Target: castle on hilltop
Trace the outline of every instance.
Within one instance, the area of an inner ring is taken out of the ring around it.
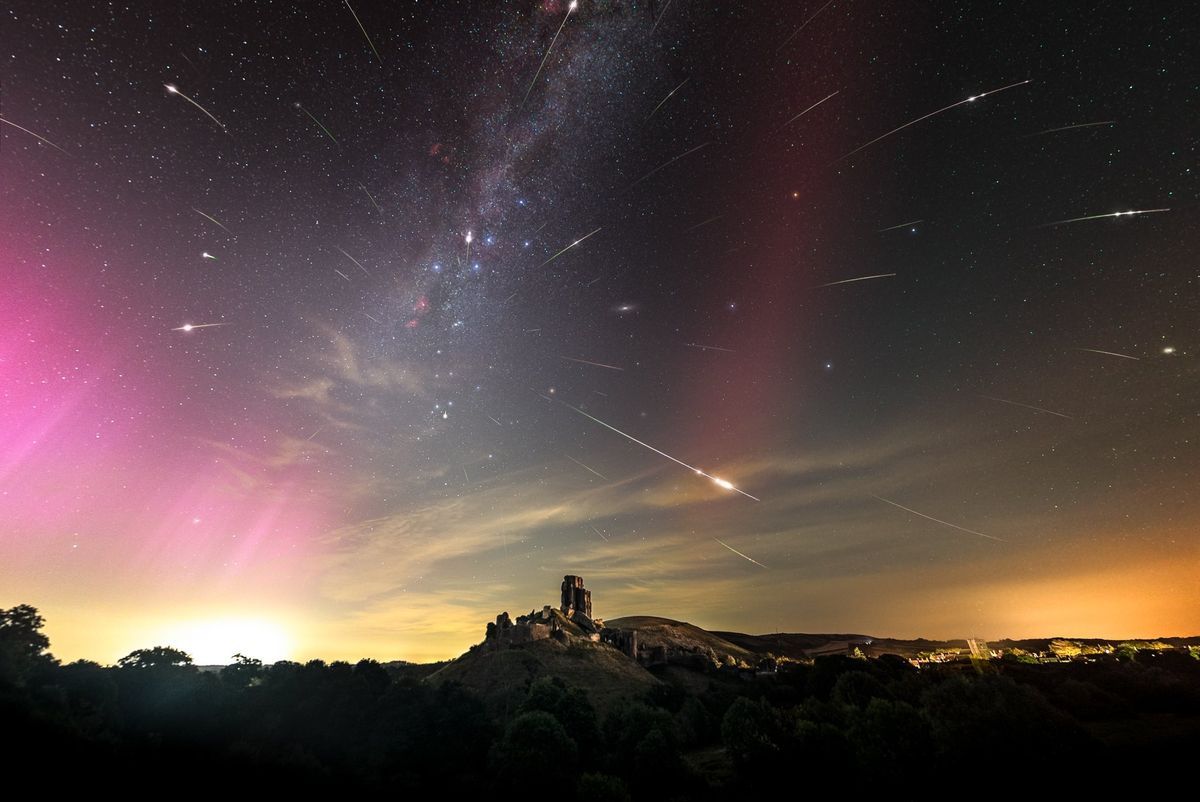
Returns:
[[[602,619],[593,618],[591,591],[585,588],[583,576],[565,575],[561,585],[559,609],[555,610],[548,604],[539,611],[533,610],[512,620],[507,611],[497,615],[495,622],[488,623],[482,649],[496,650],[552,638],[564,643],[579,640],[606,643],[634,659],[639,659],[636,631],[607,628]]]
[[[573,575],[566,575],[561,586],[561,598],[560,611],[569,618],[573,617],[575,612],[580,612],[591,621],[592,615],[591,592],[584,588],[584,581],[582,577]]]

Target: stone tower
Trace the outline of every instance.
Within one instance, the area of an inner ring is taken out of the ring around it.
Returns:
[[[581,576],[568,575],[564,577],[561,587],[561,602],[560,609],[564,614],[569,616],[575,612],[581,613],[591,621],[592,615],[591,595],[590,591],[584,588],[584,580]]]

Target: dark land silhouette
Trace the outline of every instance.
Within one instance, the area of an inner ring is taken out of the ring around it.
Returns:
[[[718,634],[662,618],[619,619],[621,631],[641,633],[643,649],[590,637],[583,612],[571,609],[520,617],[517,621],[558,620],[558,635],[506,643],[491,624],[484,641],[454,662],[436,664],[260,661],[240,654],[226,667],[197,667],[182,650],[161,646],[137,650],[110,667],[84,660],[63,664],[52,656],[37,609],[22,604],[0,612],[0,749],[6,763],[58,790],[94,791],[163,781],[192,794],[436,793],[447,799],[503,790],[525,797],[565,800],[712,799],[789,789],[850,787],[912,798],[949,782],[1000,794],[1004,773],[1051,777],[1074,788],[1102,786],[1119,778],[1164,776],[1188,766],[1200,743],[1200,639],[1114,644],[1101,641],[1042,641],[1048,652],[1019,647],[962,649],[963,644],[907,641],[891,650],[861,636]]]

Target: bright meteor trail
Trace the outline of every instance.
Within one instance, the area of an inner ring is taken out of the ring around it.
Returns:
[[[624,371],[624,368],[582,359],[565,356],[561,356],[562,359],[578,363],[590,365],[617,371]]]
[[[370,272],[356,259],[350,255],[341,248],[335,245],[334,248],[340,252],[344,256],[356,265],[365,274],[369,276]]]
[[[564,454],[567,458],[582,468],[599,477],[607,482],[607,477],[578,460],[568,455]]]
[[[172,329],[172,331],[181,331],[186,333],[198,329],[230,325],[226,323],[193,324],[189,323]]]
[[[839,94],[840,90],[836,90],[820,100],[814,103],[782,124],[780,128],[786,127],[788,125],[804,116],[811,111],[836,95]]]
[[[365,28],[359,19],[356,13],[347,0],[344,1],[358,26],[364,35],[372,51],[381,65],[383,64],[382,59]]]
[[[296,102],[294,106],[302,111],[321,129],[330,140],[340,147],[340,144],[325,125],[298,102]]]
[[[47,139],[32,131],[8,120],[0,116],[0,121],[6,124],[24,132],[34,137],[40,141],[58,150],[66,155],[70,155],[60,147]]]
[[[590,237],[601,230],[601,228],[597,228],[563,248],[558,252],[543,262],[538,267],[544,266],[554,260],[567,251],[577,246]]]
[[[1075,350],[1123,358],[1124,359],[1136,361],[1140,361],[1140,358],[1119,353],[1097,349],[1085,348],[1080,347],[1073,350]]]
[[[563,28],[570,17],[577,7],[577,0],[572,0],[569,5],[567,12],[555,33],[531,82],[518,108],[518,112],[523,107],[539,77],[553,49],[557,39]]]
[[[713,539],[725,548],[737,555],[762,568],[767,569],[767,567],[763,564],[743,553],[735,549],[719,539],[715,537]]]
[[[382,209],[369,192],[362,184],[359,184],[360,188],[368,198],[378,213],[382,214],[383,213]]]
[[[647,120],[653,117],[656,112],[681,88],[690,81],[690,77],[685,79],[674,88],[655,106],[651,113],[647,116]]]
[[[848,283],[896,276],[896,273],[888,273],[886,274],[876,274],[835,281],[820,285],[817,287],[826,287]]]
[[[922,219],[917,219],[878,230],[877,233],[882,233],[918,224],[925,221]]]
[[[205,218],[219,227],[232,237],[236,236],[223,224],[220,221],[200,210],[192,207],[193,211]]]
[[[962,527],[933,517],[878,496],[872,496],[873,498],[910,513],[926,519],[958,530],[985,538],[1001,542],[1008,542],[1003,539],[980,532]]]
[[[179,90],[175,85],[169,84],[163,85],[169,93],[177,95],[185,100],[198,109],[212,120],[224,131],[228,133],[226,126],[206,109],[194,100]]]
[[[851,151],[836,161],[841,161],[855,154],[888,137],[922,121],[957,107],[1012,88],[1032,82],[1028,79],[975,95],[971,96],[965,99],[951,104],[922,116],[904,124],[882,135]]]
[[[724,489],[734,491],[755,501],[761,500],[741,490],[726,480],[709,474],[674,457],[644,442],[565,402],[560,400],[560,403],[579,414],[635,443],[644,447],[692,471],[698,475],[705,477]]]
[[[1062,220],[1044,224],[1039,227],[1049,227],[1061,225],[1069,223],[1108,218],[1115,218],[1155,213],[1160,213],[1170,211],[1170,208],[1154,208],[1156,209],[1132,210],[1086,216]]]
[[[832,4],[833,0],[829,0],[824,5],[811,15],[797,28],[793,32],[776,50],[776,53],[784,47],[810,23],[814,19],[824,11],[828,6]]]

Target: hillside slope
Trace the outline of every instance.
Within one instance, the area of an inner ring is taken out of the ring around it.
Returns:
[[[606,626],[613,628],[637,630],[639,647],[643,649],[661,647],[665,650],[668,658],[694,654],[711,656],[718,663],[754,665],[761,655],[723,637],[718,633],[710,632],[689,623],[653,616],[628,616],[606,621]]]
[[[605,711],[621,699],[638,696],[661,682],[638,663],[609,645],[576,639],[569,646],[555,639],[546,639],[497,650],[472,649],[429,676],[426,681],[436,684],[453,680],[480,694],[491,712],[498,715],[515,709],[525,698],[530,682],[541,676],[560,677],[570,685],[582,688],[598,711]]]

